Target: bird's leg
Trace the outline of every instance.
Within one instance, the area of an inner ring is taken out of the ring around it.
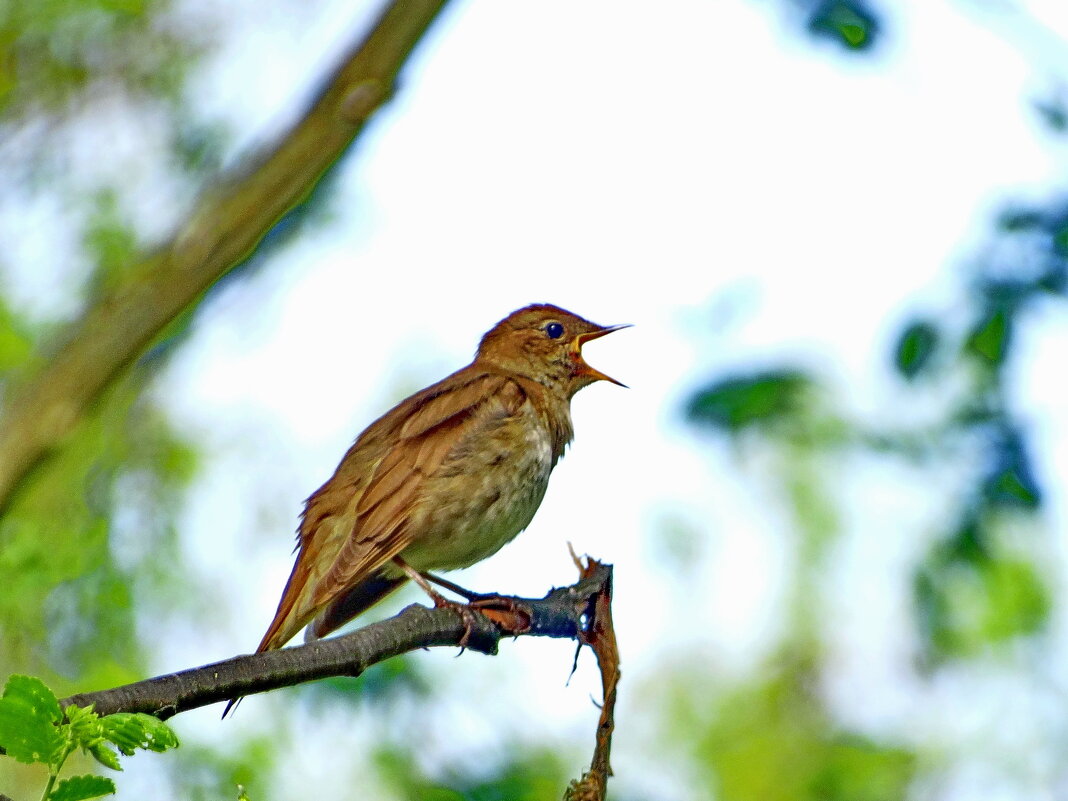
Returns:
[[[432,598],[436,608],[451,608],[460,614],[465,628],[463,636],[459,643],[461,649],[466,648],[475,623],[474,610],[471,605],[449,600],[432,588],[426,576],[413,568],[399,556],[395,556],[392,561],[412,580]],[[447,582],[449,589],[453,589],[463,596],[467,594],[451,582]]]
[[[431,597],[434,602],[436,607],[444,606],[455,602],[451,602],[435,590],[431,586],[426,577],[409,565],[400,556],[395,556],[392,561],[412,580],[425,592]]]
[[[464,597],[470,602],[486,599],[495,596],[488,594],[477,593],[466,589],[455,583],[434,574],[428,572],[419,574],[428,581],[441,587]]]
[[[513,610],[515,606],[514,600],[496,593],[478,593],[464,588],[448,580],[434,574],[427,572],[420,575],[429,582],[430,582],[466,598],[471,606],[475,608],[488,608],[508,610]]]

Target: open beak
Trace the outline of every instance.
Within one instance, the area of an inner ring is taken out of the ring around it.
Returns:
[[[576,356],[576,374],[587,377],[593,380],[604,380],[625,388],[625,384],[603,373],[588,365],[583,358],[581,352],[582,345],[589,341],[599,338],[608,334],[625,328],[633,327],[629,324],[623,324],[603,328],[578,335],[572,343],[572,349]]]

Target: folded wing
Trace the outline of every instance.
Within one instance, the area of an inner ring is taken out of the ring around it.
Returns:
[[[330,480],[307,500],[298,537],[298,556],[274,619],[257,650],[281,647],[335,599],[376,574],[377,570],[403,551],[418,534],[411,526],[412,511],[420,500],[422,487],[460,442],[484,425],[499,423],[502,417],[516,413],[523,400],[523,391],[505,376],[466,369],[406,400],[367,429],[353,445]]]

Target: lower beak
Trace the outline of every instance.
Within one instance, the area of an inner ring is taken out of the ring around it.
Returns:
[[[588,365],[583,358],[581,352],[582,345],[589,341],[599,338],[615,331],[630,327],[630,324],[623,324],[603,328],[578,335],[572,343],[572,349],[576,356],[576,375],[585,376],[595,381],[604,380],[622,387],[626,388],[625,384],[603,373]]]

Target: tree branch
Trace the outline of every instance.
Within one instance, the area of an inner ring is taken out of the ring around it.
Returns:
[[[466,632],[465,623],[453,608],[430,609],[413,604],[392,618],[366,626],[350,634],[295,647],[236,657],[228,660],[111,689],[74,695],[62,700],[61,705],[93,706],[100,715],[121,712],[145,712],[164,720],[183,711],[234,698],[331,676],[358,676],[370,666],[406,652],[436,646],[459,646]],[[524,635],[575,638],[585,642],[608,600],[598,603],[598,598],[610,599],[612,567],[590,560],[590,568],[575,585],[554,589],[540,600],[497,595],[479,603],[481,613],[475,615],[465,647],[488,654],[495,654],[501,637]]]
[[[603,590],[592,599],[592,614],[588,615],[588,624],[579,634],[580,643],[587,645],[595,652],[601,673],[603,698],[595,741],[595,748],[590,769],[578,780],[571,782],[564,795],[564,801],[605,801],[608,777],[612,774],[610,763],[611,740],[614,730],[614,711],[617,687],[621,676],[619,665],[619,653],[611,613],[611,572],[610,568]],[[590,557],[584,566],[576,556],[575,560],[583,579],[593,576],[605,566]]]
[[[58,340],[64,343],[53,358],[22,383],[9,399],[0,426],[0,509],[5,508],[18,484],[37,463],[61,445],[90,405],[169,323],[197,301],[214,282],[247,258],[273,226],[285,215],[305,200],[333,163],[343,154],[374,112],[391,97],[398,71],[447,0],[392,0],[367,37],[353,48],[300,121],[254,166],[234,170],[201,199],[196,210],[170,241],[132,267],[128,279],[98,299]]]

